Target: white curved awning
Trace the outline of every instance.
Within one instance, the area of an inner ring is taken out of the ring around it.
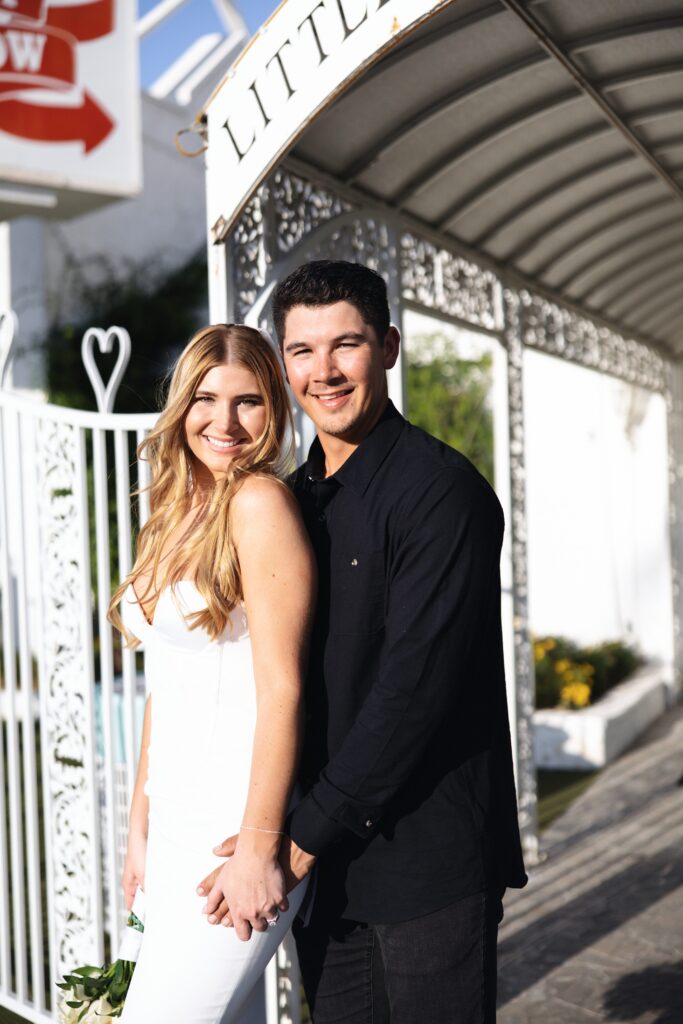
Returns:
[[[291,148],[314,118],[327,108],[358,77],[418,26],[455,0],[284,0],[236,61],[205,107],[209,147],[207,154],[208,183],[207,188],[208,219],[214,242],[224,239],[255,189]]]
[[[396,212],[506,277],[608,321],[625,334],[647,339],[676,356],[683,352],[683,17],[679,0],[454,0],[442,4],[390,0],[286,0],[207,105],[210,224],[222,238],[260,180],[285,157],[310,178],[326,180],[360,205],[380,205]],[[286,81],[297,32],[308,39],[309,62],[301,64],[298,93],[288,96]],[[328,31],[323,48],[338,44],[314,71],[316,39],[311,25]],[[232,140],[224,124],[235,117]],[[280,76],[280,107],[273,104]]]

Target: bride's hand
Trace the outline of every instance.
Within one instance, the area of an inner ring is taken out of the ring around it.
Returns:
[[[240,834],[236,834],[225,840],[213,849],[214,854],[221,857],[233,857]],[[213,910],[211,923],[221,923],[232,928],[232,922],[227,903],[224,899],[221,904]],[[199,896],[203,896],[210,892],[216,883],[221,867],[217,867],[206,876],[199,884],[196,891]]]
[[[136,891],[138,886],[144,890],[145,867],[147,846],[147,840],[144,835],[130,832],[122,877],[122,885],[125,903],[127,910],[131,910]]]
[[[253,930],[266,931],[269,921],[278,916],[279,911],[285,911],[288,907],[284,874],[276,858],[275,851],[267,853],[253,849],[250,843],[242,841],[229,861],[214,873],[214,878],[204,910],[211,924],[233,925],[237,936],[245,942],[249,939]]]

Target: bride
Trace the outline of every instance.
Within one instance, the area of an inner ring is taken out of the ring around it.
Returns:
[[[278,476],[288,468],[285,438],[292,419],[286,388],[276,355],[262,333],[242,325],[216,325],[197,332],[183,352],[173,372],[165,410],[141,448],[151,464],[151,516],[139,534],[134,568],[113,594],[109,617],[132,645],[144,644],[148,693],[139,766],[131,810],[123,883],[128,908],[138,885],[145,889],[146,917],[143,944],[123,1012],[122,1024],[226,1024],[242,1019],[264,969],[302,903],[305,881],[286,896],[285,880],[277,859],[284,820],[292,795],[302,725],[302,680],[314,595],[314,563],[295,500]],[[196,881],[222,863],[218,883],[235,928],[209,927]],[[235,854],[226,862],[210,853],[223,836],[240,832]]]

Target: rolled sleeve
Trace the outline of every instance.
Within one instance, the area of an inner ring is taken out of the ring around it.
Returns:
[[[376,829],[380,816],[374,808],[364,807],[355,800],[341,793],[322,776],[312,792],[305,797],[289,815],[285,830],[300,848],[317,857],[338,843],[350,831],[363,838],[370,838]]]

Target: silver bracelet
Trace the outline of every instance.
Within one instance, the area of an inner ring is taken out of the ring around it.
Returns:
[[[239,830],[245,830],[256,831],[270,834],[279,835],[284,835],[285,833],[283,831],[253,826],[241,825]]]

